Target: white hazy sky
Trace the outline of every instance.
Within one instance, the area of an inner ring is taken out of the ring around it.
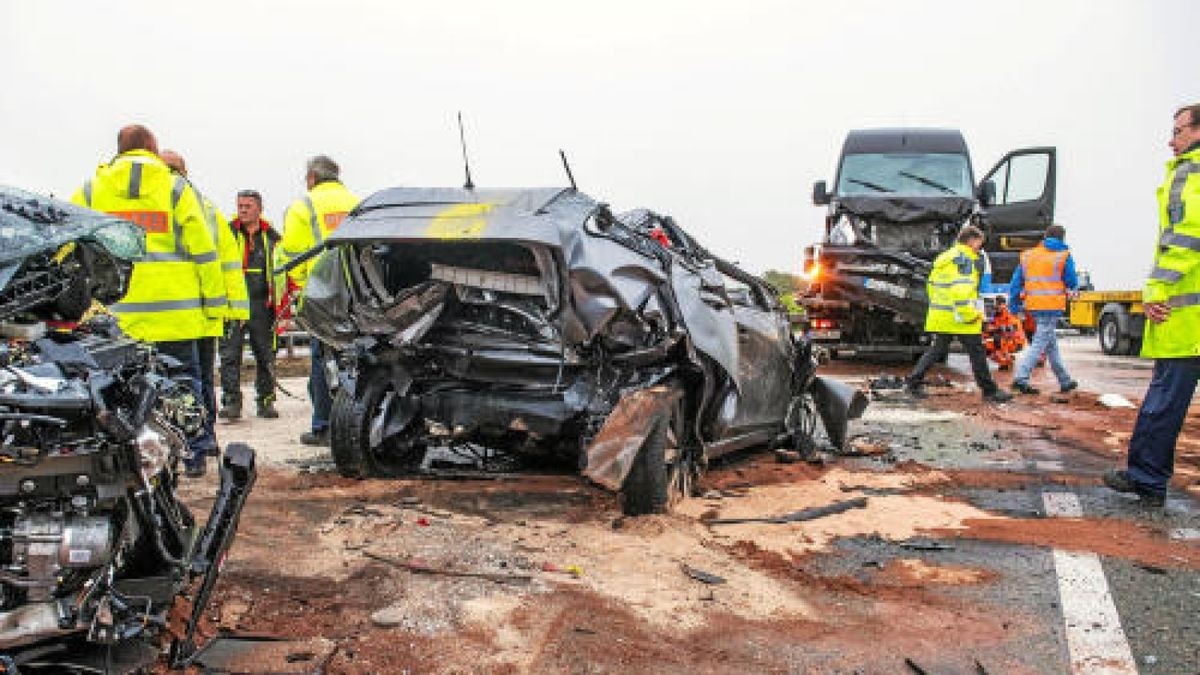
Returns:
[[[273,220],[302,189],[304,159],[325,152],[341,162],[345,183],[361,195],[393,185],[457,185],[462,179],[454,112],[466,115],[475,182],[486,187],[565,184],[556,152],[565,147],[581,189],[621,210],[643,205],[673,215],[711,248],[759,273],[768,268],[798,271],[804,245],[819,238],[823,211],[810,203],[811,184],[831,175],[845,131],[862,126],[926,125],[961,128],[972,151],[977,178],[1009,148],[1054,144],[1060,151],[1058,221],[1066,226],[1080,265],[1104,288],[1139,283],[1149,264],[1155,232],[1154,189],[1162,178],[1173,109],[1200,100],[1196,50],[1200,4],[1194,0],[1008,0],[1004,2],[708,1],[384,2],[346,1],[67,2],[59,0],[2,0],[0,12],[0,182],[66,196],[115,151],[115,132],[123,123],[142,121],[158,134],[161,145],[183,151],[194,181],[225,210],[231,210],[237,188],[259,188]]]

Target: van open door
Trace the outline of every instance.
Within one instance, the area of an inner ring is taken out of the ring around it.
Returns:
[[[985,247],[993,265],[993,279],[995,283],[1008,283],[1017,263],[1020,252],[1037,245],[1046,227],[1053,223],[1056,183],[1056,147],[1036,147],[1010,151],[984,176],[976,191],[983,208],[983,222],[987,236]]]

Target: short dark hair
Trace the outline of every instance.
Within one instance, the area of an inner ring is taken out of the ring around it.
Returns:
[[[258,191],[249,189],[238,190],[237,197],[240,198],[250,198],[255,200],[260,208],[262,207],[262,199],[261,195]]]
[[[1045,238],[1053,238],[1061,240],[1065,240],[1065,227],[1058,224],[1052,224],[1046,228],[1044,235]]]
[[[984,239],[986,238],[982,230],[975,226],[971,225],[964,225],[959,232],[956,241],[964,244],[970,241]]]
[[[1190,115],[1190,119],[1189,126],[1194,127],[1200,125],[1200,103],[1197,103],[1179,108],[1172,117],[1177,117],[1184,112],[1188,112]]]

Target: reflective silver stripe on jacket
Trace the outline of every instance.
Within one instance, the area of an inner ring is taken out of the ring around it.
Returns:
[[[1164,233],[1159,245],[1163,248],[1170,246],[1174,246],[1200,252],[1200,238],[1181,234],[1172,231]]]
[[[243,309],[248,310],[250,309],[250,305],[248,300],[234,300],[229,303],[229,306],[234,309]]]
[[[236,261],[222,262],[222,271],[232,271],[241,269],[241,263]]]
[[[142,174],[143,166],[141,162],[132,162],[130,171],[128,187],[129,199],[139,199],[142,179]]]
[[[975,280],[971,277],[960,277],[952,281],[944,282],[930,282],[930,285],[936,288],[951,288],[960,285],[975,285]]]
[[[82,191],[85,203],[86,206],[91,207],[92,203],[92,182],[90,179],[85,181]]]
[[[145,302],[123,302],[112,306],[112,310],[118,313],[143,313],[173,310],[200,309],[202,305],[199,297],[194,299]]]
[[[1181,272],[1162,267],[1156,267],[1150,273],[1149,278],[1154,280],[1163,281],[1170,283],[1178,283],[1185,275]]]
[[[201,304],[205,307],[223,307],[227,305],[228,301],[225,295],[209,297],[201,297]]]
[[[312,230],[314,245],[322,243],[323,239],[317,213],[314,205],[310,197],[306,195],[304,198],[304,202],[310,213],[310,222]]]
[[[1061,279],[1060,277],[1052,277],[1040,276],[1038,277],[1027,277],[1025,281],[1029,282],[1052,283],[1058,283]]]
[[[950,312],[953,312],[955,308],[953,305],[948,305],[933,303],[928,306],[932,309]]]
[[[1054,289],[1037,289],[1031,290],[1027,288],[1024,291],[1026,295],[1044,295],[1048,296],[1065,295],[1065,291]]]
[[[1172,308],[1179,308],[1191,306],[1200,305],[1200,293],[1192,293],[1173,296],[1168,299],[1166,304]]]
[[[1182,194],[1189,177],[1193,173],[1200,173],[1200,165],[1194,163],[1189,160],[1184,160],[1176,168],[1170,190],[1167,209],[1169,226],[1167,232],[1171,233],[1172,227],[1184,220],[1185,205],[1182,198]]]

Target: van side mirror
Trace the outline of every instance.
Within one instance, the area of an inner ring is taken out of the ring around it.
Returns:
[[[977,197],[982,207],[986,207],[994,205],[996,197],[996,183],[992,180],[984,180],[979,186],[977,193]]]
[[[829,204],[831,200],[831,195],[828,193],[826,181],[822,180],[814,183],[812,194],[812,199],[814,204],[820,206]]]

